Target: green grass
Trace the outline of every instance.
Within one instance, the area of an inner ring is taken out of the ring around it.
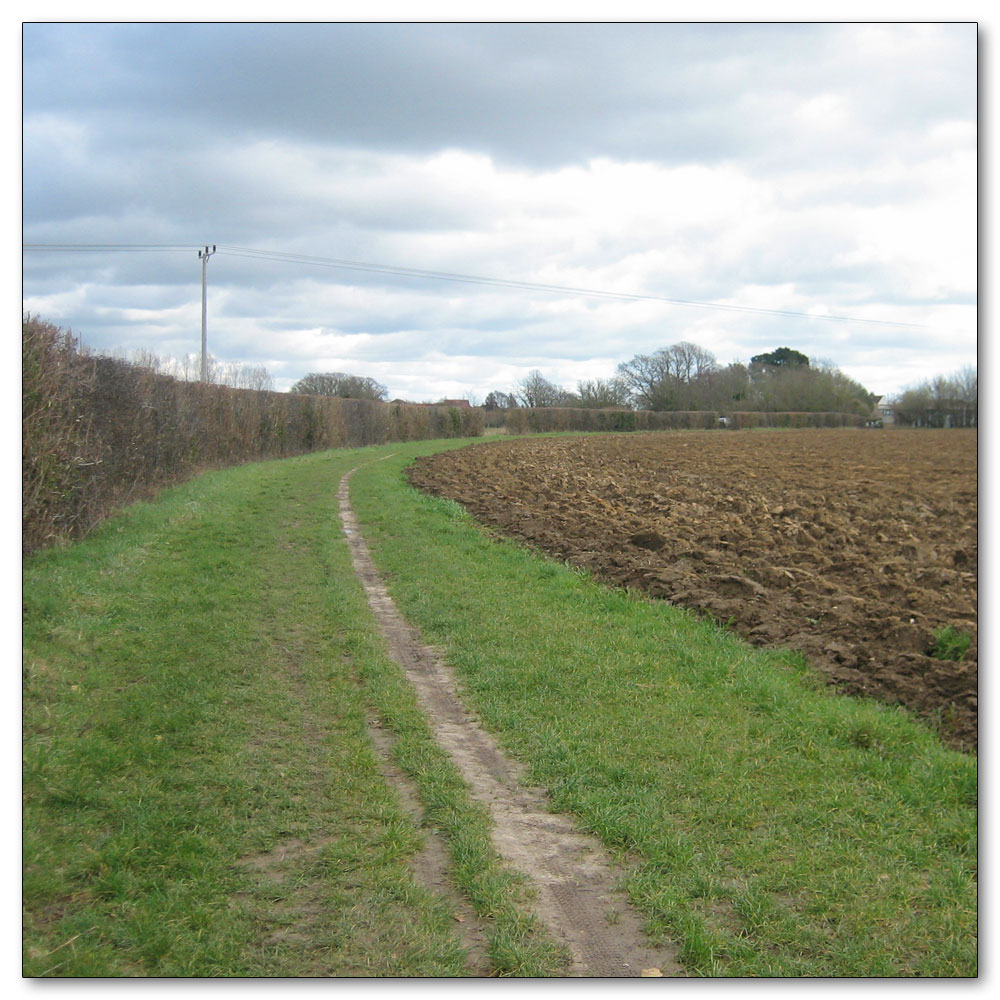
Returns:
[[[971,644],[971,634],[947,625],[946,627],[935,630],[934,635],[935,642],[932,650],[931,655],[940,660],[962,661]]]
[[[451,440],[318,455],[213,473],[130,510],[76,546],[27,559],[24,574],[24,972],[31,976],[455,976],[467,969],[449,905],[415,883],[408,867],[422,837],[380,775],[364,724],[372,711],[396,737],[396,759],[418,785],[428,824],[446,836],[453,858],[452,879],[487,922],[492,963],[498,975],[558,975],[566,959],[525,911],[526,887],[500,865],[488,841],[489,822],[433,739],[407,684],[383,651],[340,534],[334,495],[342,472],[364,462],[353,481],[352,499],[400,609],[445,653],[485,723],[555,801],[603,840],[628,868],[627,888],[653,934],[677,940],[690,974],[736,976],[967,976],[976,975],[976,765],[899,710],[827,694],[797,656],[753,650],[727,632],[676,609],[595,584],[579,572],[488,537],[457,505],[418,494],[403,483],[402,469],[415,455],[466,443]]]
[[[24,973],[29,976],[457,976],[467,971],[451,906],[414,882],[408,864],[423,839],[380,775],[366,732],[366,713],[373,709],[400,735],[398,752],[406,767],[419,770],[427,801],[427,821],[447,833],[457,860],[453,877],[484,916],[496,975],[549,975],[560,971],[564,958],[524,909],[525,886],[502,868],[490,845],[487,817],[469,799],[457,773],[433,741],[398,670],[386,659],[340,532],[334,495],[341,474],[371,452],[337,452],[211,474],[130,510],[80,544],[26,560],[24,578]]]
[[[572,813],[629,863],[628,890],[655,933],[681,940],[683,963],[692,974],[736,976],[968,976],[976,974],[976,832],[977,774],[975,759],[946,749],[932,733],[898,709],[829,694],[796,655],[754,650],[732,635],[679,609],[599,586],[575,570],[488,537],[457,505],[418,494],[400,484],[401,457],[358,472],[353,493],[355,505],[400,608],[447,657],[463,680],[470,701],[512,754],[529,764],[532,779],[550,791],[556,808]]]

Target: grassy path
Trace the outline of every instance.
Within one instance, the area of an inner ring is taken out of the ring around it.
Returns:
[[[567,972],[574,977],[611,978],[682,976],[671,941],[651,947],[640,917],[621,890],[622,874],[614,868],[598,839],[582,834],[569,817],[553,813],[547,795],[525,781],[523,769],[506,756],[464,703],[448,665],[401,616],[373,562],[349,499],[351,474],[346,475],[337,494],[354,566],[391,656],[405,674],[439,746],[444,749],[467,783],[471,796],[489,811],[493,844],[512,869],[526,875],[533,889],[533,909],[553,937],[564,945],[571,959]]]
[[[494,974],[541,975],[559,972],[564,959],[521,906],[523,887],[502,870],[489,844],[486,815],[468,802],[457,774],[431,740],[410,693],[378,642],[337,521],[335,493],[340,475],[358,461],[359,453],[342,452],[213,473],[133,509],[79,545],[33,558],[25,564],[24,689],[24,973],[31,976],[452,976],[470,973],[454,909],[416,882],[410,869],[424,836],[385,781],[365,727],[370,713],[401,734],[396,753],[420,778],[428,825],[445,829],[458,859],[454,878],[484,918]]]
[[[536,782],[629,865],[628,890],[654,934],[682,941],[684,966],[692,975],[965,976],[976,974],[976,762],[951,751],[901,713],[818,691],[794,657],[759,652],[679,611],[598,587],[577,572],[491,540],[453,505],[417,495],[401,484],[401,468],[415,455],[462,442],[436,442],[312,456],[211,474],[127,513],[78,546],[32,558],[25,565],[25,972],[29,975],[374,975],[453,976],[471,971],[451,906],[415,881],[410,868],[424,834],[387,786],[365,727],[372,712],[393,736],[396,764],[411,776],[423,802],[425,828],[441,831],[452,855],[452,878],[482,919],[494,972],[511,975],[558,975],[566,959],[526,912],[524,887],[501,868],[490,844],[488,821],[435,743],[409,689],[377,639],[336,518],[335,485],[347,468],[396,452],[354,474],[351,500],[399,608],[453,664],[473,708]]]

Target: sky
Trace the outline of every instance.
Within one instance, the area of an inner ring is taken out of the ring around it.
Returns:
[[[148,4],[141,14],[164,22],[126,23],[136,8],[100,0],[79,24],[80,5],[37,0],[4,32],[8,96],[19,93],[22,164],[21,226],[23,243],[178,245],[177,250],[22,254],[21,307],[70,329],[94,350],[179,357],[200,349],[201,244],[220,246],[208,263],[209,349],[219,360],[266,366],[282,391],[311,371],[345,371],[377,378],[394,397],[425,401],[509,391],[533,368],[571,390],[578,380],[612,376],[618,363],[686,339],[712,351],[723,365],[784,345],[833,363],[875,393],[885,394],[977,362],[977,222],[984,274],[992,279],[993,205],[988,188],[977,205],[977,110],[993,124],[993,29],[985,4],[841,0],[833,4],[616,3],[566,5],[574,24],[548,0],[456,6],[425,0],[419,15],[449,23],[376,23],[413,17],[413,10],[370,0],[362,11],[334,0],[319,12],[345,23],[267,24],[277,14],[311,21],[309,5]],[[643,297],[632,299],[545,292],[527,285],[554,285]],[[983,302],[980,361],[992,368],[989,298]],[[982,490],[993,490],[996,436],[986,435]],[[483,277],[493,284],[420,277],[407,269]],[[997,566],[997,532],[983,531],[983,561]],[[651,22],[696,11],[707,23]],[[989,166],[995,126],[979,137]],[[11,508],[8,564],[18,566]],[[334,260],[378,265],[382,270],[333,267]],[[469,16],[500,19],[494,23],[454,23]],[[19,634],[12,601],[7,635]],[[977,109],[977,53],[984,97]],[[994,618],[996,587],[983,594]],[[235,14],[265,23],[226,23]]]
[[[377,379],[393,398],[426,401],[510,392],[534,369],[563,387],[614,375],[618,364],[684,340],[700,345],[726,365],[784,345],[834,365],[879,396],[977,363],[977,24],[970,22],[338,23],[26,23],[23,29],[23,243],[131,246],[129,250],[27,250],[23,255],[23,310],[70,329],[92,350],[175,358],[199,353],[201,336],[201,245],[218,246],[206,265],[209,351],[217,360],[266,367],[281,391],[309,372],[347,372]]]

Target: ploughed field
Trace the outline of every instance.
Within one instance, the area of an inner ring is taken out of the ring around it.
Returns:
[[[460,502],[480,521],[614,584],[631,587],[716,618],[755,643],[801,650],[840,690],[902,705],[928,718],[952,745],[974,750],[977,737],[977,434],[966,430],[809,430],[781,431],[689,431],[501,441],[420,458],[408,473],[413,486]],[[931,657],[935,631],[947,625],[971,634],[973,643],[959,662]]]

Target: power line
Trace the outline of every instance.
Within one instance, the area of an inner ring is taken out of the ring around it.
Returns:
[[[645,294],[620,292],[463,274],[340,259],[221,245],[218,252],[231,256],[240,256],[284,262],[302,263],[335,268],[384,273],[430,279],[471,283],[489,286],[530,290],[630,301],[659,301],[682,306],[797,318],[819,319],[910,328],[918,324],[881,320],[876,320],[832,314],[819,314],[676,298]]]
[[[790,318],[833,321],[904,328],[918,328],[921,324],[862,318],[836,314],[823,314],[686,299],[647,294],[622,292],[474,275],[295,253],[218,244],[218,252],[223,255],[278,262],[386,274],[424,279],[455,282],[502,288],[601,298],[622,301],[656,301],[686,307]],[[47,250],[118,251],[194,250],[198,245],[164,244],[23,244],[24,250],[41,251]]]

